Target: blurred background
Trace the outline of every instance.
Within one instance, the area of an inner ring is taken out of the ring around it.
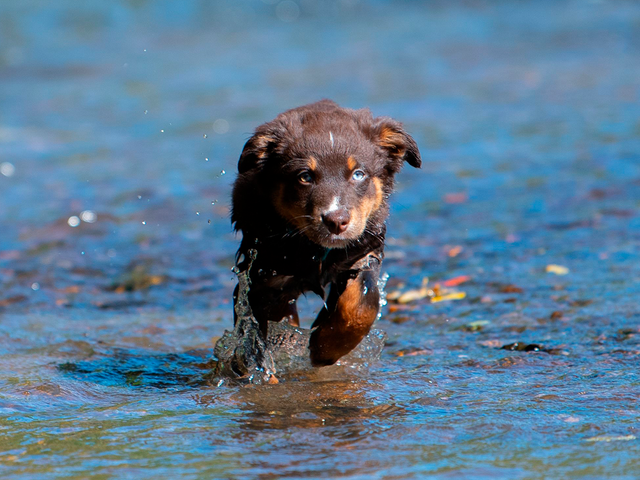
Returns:
[[[58,1],[0,1],[0,353],[0,401],[6,424],[5,474],[55,472],[37,446],[67,427],[124,462],[134,448],[120,433],[130,418],[163,412],[193,429],[171,440],[160,436],[171,420],[139,420],[150,429],[139,437],[139,464],[70,459],[80,451],[97,453],[62,436],[56,462],[68,472],[135,475],[141,465],[156,466],[158,475],[190,475],[182,448],[217,475],[270,475],[286,470],[292,475],[387,475],[402,458],[404,476],[442,472],[523,478],[530,472],[596,475],[612,471],[635,478],[638,467],[634,433],[637,427],[640,266],[640,3],[625,0],[417,1],[304,0]],[[355,405],[336,392],[322,405],[350,405],[354,411],[332,410],[337,427],[327,436],[303,429],[320,423],[296,392],[300,410],[274,417],[275,406],[227,392],[213,401],[239,421],[204,418],[193,392],[168,398],[146,388],[183,388],[190,358],[152,360],[149,356],[199,350],[199,362],[210,358],[213,342],[232,322],[230,299],[235,280],[230,270],[238,241],[229,222],[229,195],[238,156],[254,128],[284,110],[323,98],[401,120],[420,146],[424,167],[401,173],[392,203],[386,263],[390,290],[418,289],[427,276],[434,282],[466,276],[463,300],[431,304],[425,300],[388,310],[378,326],[390,334],[378,373],[382,380],[363,379]],[[271,442],[275,431],[293,425],[305,431],[277,454],[256,440]],[[512,342],[536,343],[559,355],[533,356],[498,349]],[[238,441],[246,452],[223,468],[206,462],[209,455],[235,451]],[[584,454],[574,446],[606,434],[606,455]],[[326,459],[352,440],[358,449],[342,469]],[[116,404],[111,437],[98,433],[94,420]],[[56,368],[95,359],[79,381]],[[203,448],[200,433],[213,425],[228,432]],[[535,376],[549,397],[529,398]],[[497,412],[507,397],[511,411],[529,412],[510,418]],[[312,446],[314,442],[330,445],[323,458]],[[267,466],[249,458],[258,453],[273,463]],[[418,434],[410,425],[423,425],[431,435]],[[356,440],[374,435],[366,448]],[[40,421],[25,434],[25,422]],[[499,456],[507,445],[517,453]],[[64,422],[75,414],[76,427]]]

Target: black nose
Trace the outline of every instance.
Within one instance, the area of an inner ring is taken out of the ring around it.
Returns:
[[[343,233],[348,227],[350,220],[350,214],[348,210],[344,209],[333,210],[322,215],[322,222],[326,225],[330,232],[337,235]]]

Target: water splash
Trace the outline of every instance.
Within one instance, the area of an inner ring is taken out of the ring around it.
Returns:
[[[248,298],[251,282],[249,276],[250,269],[257,255],[257,251],[253,248],[249,252],[250,258],[247,270],[240,272],[236,266],[233,270],[238,278],[239,286],[235,309],[237,320],[233,331],[226,331],[214,348],[214,353],[218,360],[218,365],[214,375],[234,378],[254,384],[278,383],[276,374],[280,375],[314,370],[310,360],[309,341],[313,330],[294,326],[286,322],[269,322],[267,339],[263,338],[257,321],[253,315]],[[386,333],[373,329],[353,351],[339,360],[335,365],[357,369],[365,367],[379,358],[386,339]],[[386,296],[383,290],[389,275],[383,274],[378,283],[381,307],[386,305]]]
[[[274,361],[271,352],[261,334],[258,323],[253,315],[248,298],[251,282],[249,275],[250,269],[257,255],[257,251],[252,249],[249,253],[250,257],[248,268],[241,273],[236,266],[234,268],[239,284],[237,298],[235,304],[236,323],[232,332],[227,331],[215,345],[214,354],[219,361],[216,373],[221,375],[244,379],[249,383],[258,384],[274,382],[276,370]]]

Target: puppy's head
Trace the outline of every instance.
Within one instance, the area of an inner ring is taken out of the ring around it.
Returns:
[[[232,218],[237,228],[244,229],[248,196],[257,202],[266,202],[289,226],[293,234],[303,234],[313,242],[328,248],[341,248],[358,239],[372,225],[382,225],[388,212],[387,199],[393,189],[393,178],[405,161],[418,169],[422,163],[416,143],[404,130],[401,124],[389,118],[373,118],[369,110],[349,110],[327,100],[284,112],[272,121],[259,127],[245,146],[238,165],[239,173],[233,192],[234,212]]]

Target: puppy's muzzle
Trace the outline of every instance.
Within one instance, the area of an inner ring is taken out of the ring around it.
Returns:
[[[332,210],[324,213],[321,217],[324,224],[327,228],[332,234],[339,235],[345,232],[348,228],[351,217],[350,212],[344,208],[340,208],[342,209]]]

